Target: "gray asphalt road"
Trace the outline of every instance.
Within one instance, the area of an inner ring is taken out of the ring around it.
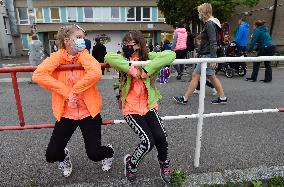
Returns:
[[[112,143],[115,149],[115,159],[112,170],[108,172],[102,172],[100,163],[94,163],[87,158],[82,138],[79,130],[76,131],[68,145],[71,153],[73,164],[73,174],[67,179],[63,178],[57,168],[57,164],[48,164],[45,160],[45,150],[51,135],[52,129],[16,131],[0,131],[0,186],[22,186],[32,180],[36,186],[78,186],[84,184],[91,186],[164,186],[159,177],[159,167],[156,158],[156,149],[146,156],[139,168],[139,181],[133,184],[127,182],[123,174],[123,155],[131,153],[139,141],[127,125],[103,126],[103,143]],[[204,120],[201,154],[199,169],[193,166],[197,120],[180,120],[164,122],[169,135],[169,157],[174,168],[181,168],[189,173],[198,173],[218,171],[229,169],[241,169],[255,167],[263,165],[270,166],[284,165],[284,141],[283,137],[284,131],[284,122],[283,113],[272,113],[268,114],[262,114],[212,118]],[[268,84],[259,82],[246,82],[241,78],[236,76],[232,79],[225,78],[223,75],[219,76],[224,86],[228,101],[227,105],[218,106],[209,104],[214,97],[207,92],[205,100],[205,113],[257,109],[283,107],[284,101],[283,70],[275,69],[273,82]],[[36,85],[31,85],[27,83],[20,83],[20,90],[26,122],[29,124],[54,123],[50,103],[51,98],[48,92],[44,91]],[[184,94],[186,82],[177,82],[173,76],[169,84],[158,85],[163,96],[160,106],[160,116],[197,113],[198,107],[198,95],[193,96],[187,105],[178,105],[172,100],[173,96]],[[0,125],[16,125],[18,121],[11,83],[0,83]],[[99,87],[103,96],[104,106],[102,113],[104,119],[122,119],[117,105],[112,87],[114,80],[102,80]],[[261,71],[259,78],[264,77]]]

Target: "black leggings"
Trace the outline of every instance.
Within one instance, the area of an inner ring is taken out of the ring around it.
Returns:
[[[124,117],[126,121],[128,124],[139,137],[141,141],[139,145],[136,148],[130,159],[130,164],[132,168],[137,168],[140,162],[148,152],[150,152],[154,146],[156,146],[158,153],[158,160],[163,161],[167,160],[168,150],[168,145],[167,138],[166,140],[167,135],[160,117],[155,109],[151,109],[147,114],[143,116],[136,114],[132,114],[125,116]]]
[[[74,120],[62,117],[60,121],[56,121],[55,125],[46,153],[46,161],[52,163],[57,161],[62,162],[65,157],[64,149],[66,146],[72,135],[78,126],[79,126],[83,136],[85,145],[86,152],[89,158],[94,161],[100,161],[106,158],[111,158],[115,152],[110,148],[105,146],[101,146],[101,129],[102,119],[99,113],[98,115],[94,117],[94,118],[90,116],[85,118],[81,120]]]

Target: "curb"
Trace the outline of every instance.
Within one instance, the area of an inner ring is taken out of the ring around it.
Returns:
[[[201,187],[205,185],[205,184],[209,185],[216,184],[226,184],[226,182],[230,182],[234,183],[250,181],[255,180],[271,179],[273,176],[284,177],[284,166],[269,166],[271,167],[264,166],[260,166],[246,169],[226,170],[219,172],[212,172],[195,174],[191,174],[187,176],[187,181],[183,187]],[[142,187],[159,187],[170,186],[162,182],[161,178],[151,178],[143,179],[143,178],[131,183],[125,179],[117,180],[99,181],[95,183],[76,183],[67,185],[57,186],[58,187],[100,187]]]
[[[226,170],[225,170],[221,172],[213,172],[189,175],[188,178],[187,182],[185,186],[195,187],[199,187],[206,184],[226,184],[226,182],[238,183],[239,182],[250,181],[258,179],[258,180],[263,179],[269,179],[273,177],[273,176],[284,177],[284,166],[269,166],[271,167],[263,166],[258,166],[260,167],[255,167],[246,169]]]

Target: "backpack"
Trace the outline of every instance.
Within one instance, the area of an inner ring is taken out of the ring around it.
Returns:
[[[186,44],[187,48],[186,49],[188,52],[193,51],[194,51],[195,47],[194,42],[194,35],[192,33],[188,32],[187,35],[187,40]]]

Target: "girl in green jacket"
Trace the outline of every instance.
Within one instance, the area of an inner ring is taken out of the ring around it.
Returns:
[[[160,166],[160,172],[163,180],[168,183],[171,175],[169,166],[168,153],[168,145],[166,132],[161,119],[157,112],[158,108],[158,101],[162,98],[157,88],[155,87],[154,82],[158,72],[161,68],[172,63],[175,58],[175,53],[171,51],[157,52],[159,53],[153,52],[148,53],[143,35],[140,31],[130,31],[123,37],[123,56],[115,53],[108,53],[105,58],[105,62],[109,64],[112,67],[120,71],[121,77],[120,81],[121,97],[120,96],[122,112],[127,123],[139,137],[141,141],[132,154],[133,155],[128,154],[124,157],[125,171],[125,175],[129,181],[135,181],[137,174],[137,168],[140,162],[153,147],[156,146],[158,153],[158,158]],[[128,61],[145,61],[147,60],[152,60],[143,67],[133,66]]]

